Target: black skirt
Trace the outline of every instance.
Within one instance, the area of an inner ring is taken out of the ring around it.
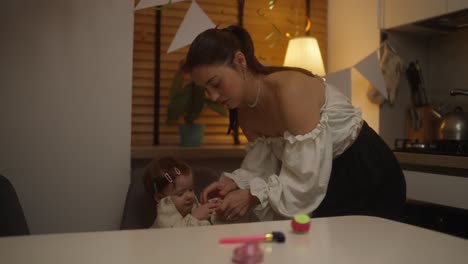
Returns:
[[[324,217],[350,215],[366,215],[377,216],[396,220],[400,219],[406,200],[406,185],[403,173],[396,158],[391,150],[375,131],[364,122],[359,135],[353,144],[344,153],[333,160],[331,175],[326,195],[319,207],[310,214],[314,217]]]

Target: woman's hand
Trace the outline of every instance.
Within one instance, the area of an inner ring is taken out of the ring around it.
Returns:
[[[222,198],[226,196],[229,192],[236,190],[238,188],[234,181],[229,178],[225,177],[221,180],[223,181],[214,182],[209,185],[201,192],[200,197],[200,201],[202,204],[206,204],[210,198],[218,197]]]
[[[250,190],[240,189],[231,192],[225,197],[221,205],[216,211],[218,216],[222,219],[229,221],[235,221],[244,216],[249,212],[252,206],[259,203],[258,198],[250,194]]]

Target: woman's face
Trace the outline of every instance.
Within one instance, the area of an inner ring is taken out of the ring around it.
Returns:
[[[192,80],[199,86],[204,88],[205,94],[210,100],[223,104],[226,108],[232,109],[237,108],[244,100],[245,95],[244,90],[244,78],[241,69],[238,70],[231,66],[227,65],[202,65],[194,68],[191,73]],[[237,67],[241,68],[242,66]]]

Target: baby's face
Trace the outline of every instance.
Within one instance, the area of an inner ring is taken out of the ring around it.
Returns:
[[[185,217],[187,214],[191,213],[192,208],[195,201],[195,196],[193,188],[193,178],[191,174],[183,174],[179,176],[175,179],[175,188],[172,189],[171,198],[177,209],[181,215]]]

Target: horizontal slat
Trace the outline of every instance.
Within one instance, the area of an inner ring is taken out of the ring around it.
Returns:
[[[233,144],[233,141],[232,136],[228,135],[224,136],[209,135],[205,135],[204,138],[204,145],[218,145],[216,144],[222,145],[226,145]],[[161,146],[162,145],[179,145],[180,140],[179,139],[179,135],[160,135],[159,141]]]
[[[153,125],[151,124],[132,124],[132,134],[133,132],[148,133],[153,133]]]
[[[155,24],[155,17],[154,15],[150,15],[140,14],[141,15],[136,15],[134,19],[134,22],[138,24],[153,25]]]
[[[153,97],[154,95],[154,90],[151,86],[151,88],[147,88],[135,87],[133,89],[133,96],[138,96]]]
[[[155,66],[155,65],[154,61],[135,61],[134,64],[134,69],[141,69],[150,70],[154,70]]]
[[[145,78],[154,79],[154,71],[150,70],[140,69],[134,69],[133,72],[133,78]]]
[[[149,97],[145,97],[135,96],[132,99],[132,105],[137,106],[152,106],[154,105],[154,101],[153,98]]]
[[[145,134],[134,133],[131,137],[132,144],[143,144],[141,143],[152,145],[153,141],[153,134]]]
[[[154,111],[153,107],[151,106],[132,106],[132,115],[139,114],[148,115],[153,115]]]
[[[153,44],[147,43],[136,43],[134,46],[134,51],[154,51],[155,48]]]
[[[208,117],[200,116],[196,121],[197,123],[206,124],[210,123],[208,124],[224,125],[228,125],[229,123],[229,121],[227,117]],[[160,120],[160,124],[165,124],[165,120]]]
[[[134,78],[132,82],[133,86],[140,87],[154,87],[154,80],[150,79],[146,79]]]
[[[133,60],[149,60],[153,61],[155,59],[155,55],[154,51],[137,51],[133,53]]]
[[[134,42],[134,60],[132,111],[132,145],[152,145],[153,141],[152,137],[153,121],[154,74],[155,10],[150,8],[143,10],[137,11],[135,17]],[[294,1],[276,1],[274,11],[265,11],[267,21],[256,14],[259,8],[266,10],[268,3],[260,0],[245,1],[244,16],[244,25],[251,34],[255,45],[257,58],[258,56],[264,64],[278,66],[282,65],[287,46],[288,38],[284,37],[272,48],[270,46],[274,40],[264,40],[273,30],[269,21],[274,22],[280,29],[282,33],[295,31],[295,25],[287,21],[294,18]],[[178,136],[178,127],[165,124],[169,92],[175,72],[179,67],[179,61],[185,58],[188,46],[170,53],[166,53],[190,5],[190,1],[184,1],[173,5],[162,11],[161,27],[161,68],[159,84],[160,102],[159,116],[160,122],[159,128],[161,133],[160,140],[161,144],[177,145],[179,141]],[[206,130],[205,145],[220,144],[232,144],[232,137],[224,135],[227,129],[228,118],[220,115],[205,107],[202,112],[197,122],[206,124]],[[236,23],[237,9],[237,1],[197,0],[198,4],[216,24],[221,22],[221,27]],[[309,33],[317,39],[326,63],[326,26],[327,0],[319,0],[310,2],[312,27]],[[303,25],[305,17],[300,17],[299,21]],[[185,76],[187,82],[190,76]],[[247,140],[242,135],[243,142]]]
[[[201,116],[214,117],[225,117],[207,107],[204,107],[201,113]],[[164,103],[164,105],[161,101],[159,111],[161,116],[167,114],[167,103]]]
[[[132,124],[153,124],[154,120],[153,115],[133,115],[132,118]]]
[[[227,126],[211,125],[205,124],[205,133],[211,134],[215,133],[220,134],[226,134],[227,130]],[[179,133],[179,129],[178,125],[167,125],[163,126],[160,126],[160,133],[165,134],[170,133],[174,133],[178,134]]]

